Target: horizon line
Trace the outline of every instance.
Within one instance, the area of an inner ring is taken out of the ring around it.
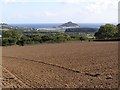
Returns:
[[[81,21],[80,23],[74,22],[72,22],[77,24],[118,24],[118,22],[96,22],[96,23],[94,23],[93,22],[91,23],[91,22],[88,22],[88,23],[87,22],[84,22],[82,23]],[[54,23],[52,22],[52,23],[42,23],[40,22],[40,23],[5,23],[5,24],[64,24],[64,23],[67,23],[65,22],[63,23],[61,22],[59,23],[59,22],[56,22]],[[3,22],[4,23],[4,22]]]

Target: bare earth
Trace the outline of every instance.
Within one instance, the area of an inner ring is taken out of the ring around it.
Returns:
[[[67,42],[69,43],[51,44],[46,44],[27,46],[17,46],[3,47],[3,62],[3,67],[6,69],[3,69],[3,87],[6,88],[16,88],[14,87],[23,88],[52,88],[103,88],[117,88],[118,86],[118,42]]]

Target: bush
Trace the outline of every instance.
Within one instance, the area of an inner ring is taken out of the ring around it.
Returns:
[[[52,40],[52,39],[49,35],[45,35],[41,37],[42,42],[46,42]]]
[[[15,45],[17,40],[14,38],[10,38],[8,39],[9,45]]]
[[[82,41],[88,40],[87,36],[85,35],[87,34],[80,34],[79,36],[79,40]]]
[[[12,38],[3,38],[2,41],[2,45],[4,46],[11,45],[15,45],[16,41],[16,39]]]
[[[9,44],[8,39],[9,38],[3,38],[2,41],[2,46],[7,46]]]
[[[10,30],[6,31],[2,31],[4,32],[2,34],[3,38],[12,38],[19,39],[21,34],[18,32],[14,30]]]
[[[7,31],[3,31],[2,37],[3,35],[3,41],[2,42],[3,44],[1,45],[15,45],[19,39],[21,35],[19,32],[13,30],[9,30]]]

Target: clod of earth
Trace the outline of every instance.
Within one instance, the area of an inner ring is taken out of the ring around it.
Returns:
[[[12,77],[6,77],[8,78],[4,78],[7,79],[15,79]]]
[[[92,77],[97,77],[101,75],[98,73],[87,73],[89,72],[86,73],[84,74]]]
[[[112,79],[114,78],[110,75],[108,75],[107,74],[106,79]]]

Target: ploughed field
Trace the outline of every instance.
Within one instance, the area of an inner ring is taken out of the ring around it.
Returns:
[[[118,42],[66,42],[68,43],[48,44],[35,45],[27,46],[13,46],[3,47],[2,51],[3,53],[2,57],[3,59],[3,83],[3,87],[6,88],[17,88],[15,87],[21,88],[25,87],[30,88],[59,88],[117,88],[118,84]]]

